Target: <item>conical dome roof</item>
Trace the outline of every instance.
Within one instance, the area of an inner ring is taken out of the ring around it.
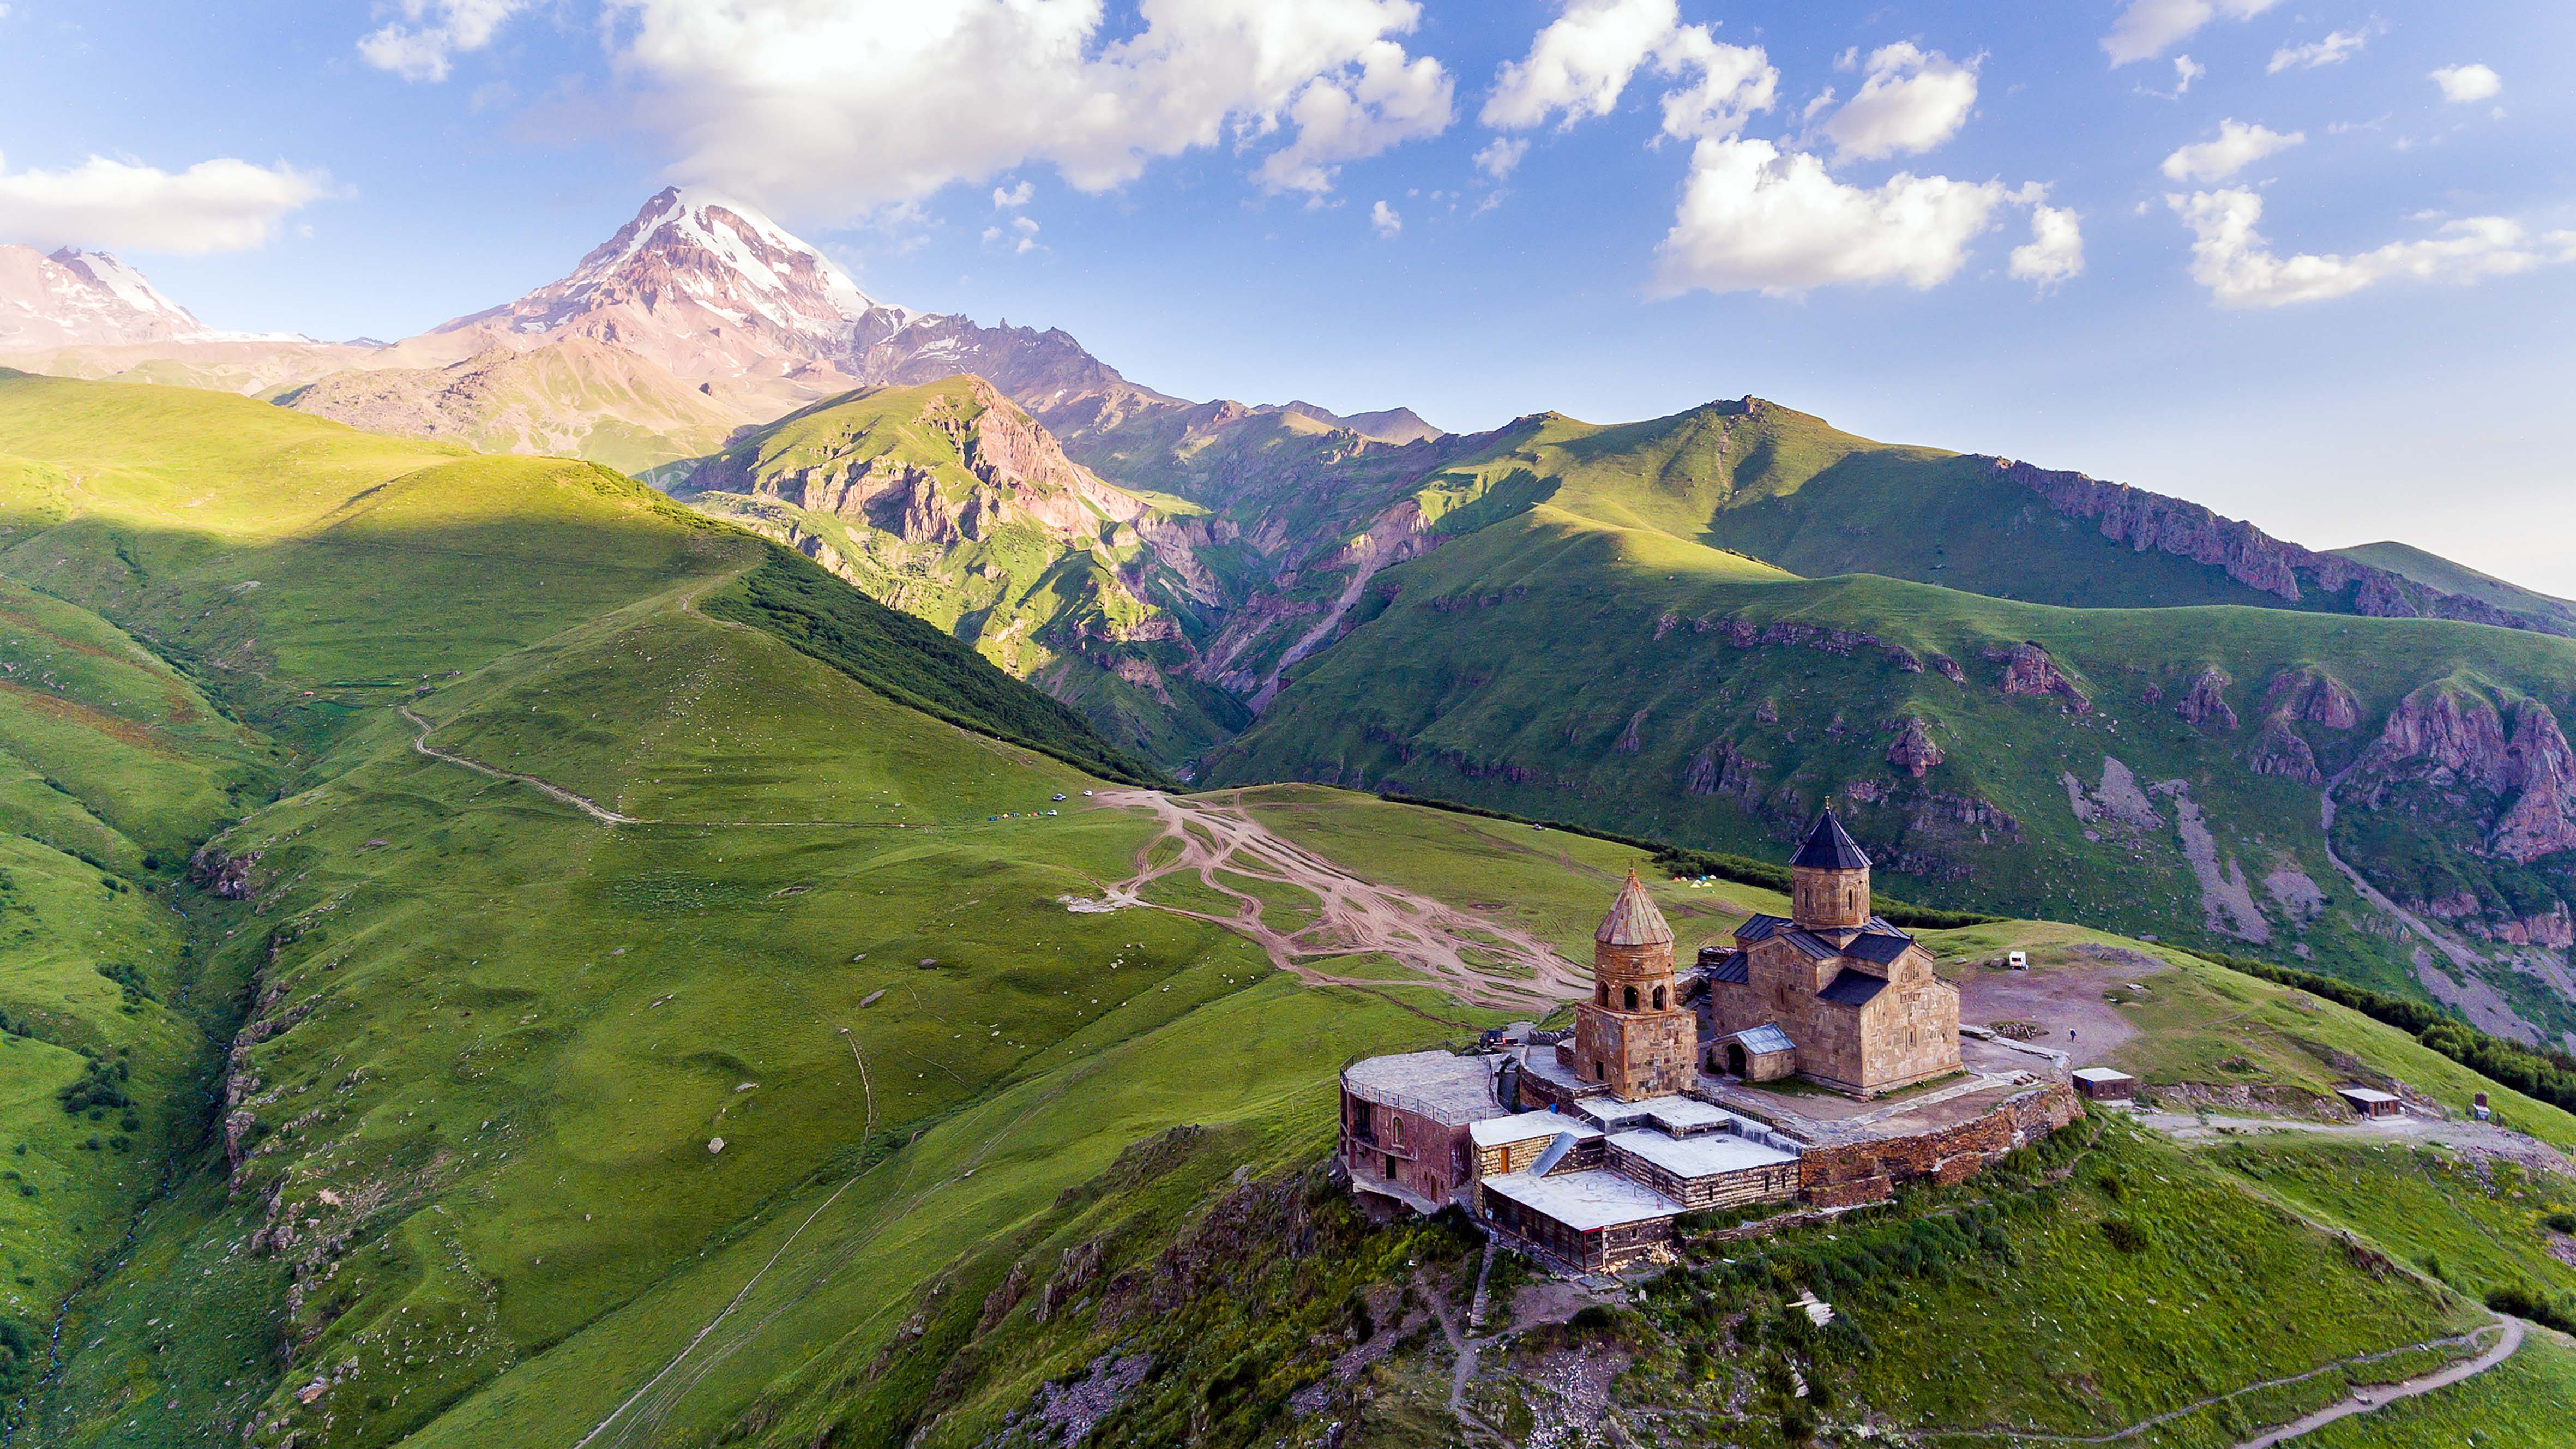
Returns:
[[[1674,939],[1671,929],[1632,867],[1619,896],[1595,933],[1596,943],[1629,946],[1672,943]]]
[[[1794,868],[1833,870],[1855,870],[1868,868],[1871,863],[1869,858],[1841,825],[1828,804],[1813,826],[1791,863]]]

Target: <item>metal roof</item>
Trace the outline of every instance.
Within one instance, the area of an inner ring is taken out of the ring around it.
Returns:
[[[2105,1083],[2134,1080],[2130,1074],[2106,1067],[2087,1067],[2074,1070],[2071,1075],[2076,1080],[2095,1083]]]
[[[1819,817],[1791,862],[1794,868],[1834,870],[1866,869],[1871,865],[1869,858],[1843,828],[1828,805]]]
[[[1742,951],[1729,951],[1710,959],[1704,958],[1703,974],[1708,981],[1744,984],[1749,983],[1749,960]]]
[[[1741,1043],[1747,1052],[1759,1054],[1795,1050],[1794,1043],[1777,1024],[1766,1023],[1732,1034],[1732,1039]]]
[[[1749,916],[1735,930],[1734,934],[1739,941],[1756,941],[1768,938],[1793,925],[1788,919],[1760,913]]]
[[[1891,935],[1874,931],[1866,931],[1856,937],[1843,948],[1844,954],[1884,965],[1892,963],[1914,944],[1912,938],[1901,933]]]
[[[1671,928],[1646,891],[1633,866],[1619,895],[1595,933],[1596,943],[1617,945],[1670,944],[1674,939]]]
[[[1839,1005],[1859,1006],[1872,999],[1889,985],[1885,979],[1847,967],[1817,993],[1817,999]]]
[[[1821,936],[1803,929],[1796,929],[1781,934],[1783,940],[1814,960],[1828,960],[1843,954],[1842,948]]]

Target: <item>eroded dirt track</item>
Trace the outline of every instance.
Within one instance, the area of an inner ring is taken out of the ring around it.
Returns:
[[[1363,880],[1320,855],[1277,836],[1240,808],[1149,791],[1103,791],[1098,800],[1112,807],[1152,811],[1163,828],[1138,854],[1136,876],[1107,888],[1109,905],[1158,909],[1224,926],[1262,946],[1274,965],[1312,983],[1384,987],[1389,979],[1336,973],[1329,964],[1339,959],[1388,956],[1455,998],[1472,1005],[1541,1011],[1591,992],[1591,974],[1527,933],[1395,886]],[[1232,913],[1207,912],[1143,899],[1148,886],[1180,871],[1234,902]],[[1314,919],[1292,929],[1276,924],[1264,914],[1287,909],[1227,881],[1226,877],[1291,887],[1315,898]]]

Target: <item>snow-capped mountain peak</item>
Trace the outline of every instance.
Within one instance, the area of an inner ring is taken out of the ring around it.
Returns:
[[[0,246],[0,350],[59,346],[120,345],[205,339],[213,335],[195,316],[159,292],[140,272],[110,255],[65,248],[46,256],[24,246]]]
[[[863,320],[875,331],[902,325],[912,314],[877,302],[818,249],[785,230],[753,206],[712,192],[672,187],[655,194],[614,236],[585,256],[565,278],[502,308],[459,320],[442,330],[492,325],[527,339],[572,331],[657,354],[681,376],[756,370],[760,360],[785,355],[821,359],[845,355]]]

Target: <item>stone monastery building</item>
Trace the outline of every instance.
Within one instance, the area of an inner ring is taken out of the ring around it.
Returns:
[[[1962,1081],[1960,1109],[1912,1128],[1860,1131],[1753,1106],[1745,1085],[1796,1076],[1858,1099],[1962,1073],[1959,995],[1911,936],[1870,913],[1869,860],[1826,807],[1793,860],[1793,916],[1750,916],[1727,946],[1702,947],[1690,975],[1676,976],[1673,931],[1633,871],[1595,934],[1595,986],[1569,1037],[1471,1056],[1432,1051],[1360,1060],[1342,1073],[1341,1161],[1357,1190],[1427,1213],[1456,1201],[1488,1224],[1583,1269],[1616,1266],[1672,1242],[1682,1213],[1801,1196],[1831,1207],[1873,1200],[1914,1177],[1957,1182],[2010,1148],[2064,1124],[2077,1112],[2070,1089],[2023,1074]]]

